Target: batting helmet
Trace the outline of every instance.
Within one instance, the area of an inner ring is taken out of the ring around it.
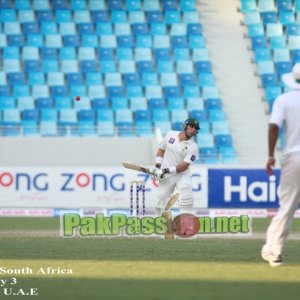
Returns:
[[[190,125],[195,126],[198,131],[200,129],[199,122],[197,119],[191,118],[189,118],[184,121],[184,125],[187,125],[185,126]]]

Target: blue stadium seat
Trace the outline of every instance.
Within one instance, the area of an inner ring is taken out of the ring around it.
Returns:
[[[136,23],[131,25],[132,27],[132,31],[133,35],[137,36],[140,35],[144,35],[148,34],[148,27],[147,23]]]
[[[164,92],[164,96],[167,98],[177,97],[181,97],[181,91],[179,87],[177,86],[167,86],[163,88]],[[161,97],[156,97],[159,98]],[[156,98],[155,96],[154,98]]]
[[[100,72],[103,73],[109,73],[116,72],[116,66],[114,61],[110,60],[108,61],[106,61],[100,62]]]
[[[165,22],[168,26],[169,25],[176,23],[180,23],[181,21],[181,15],[179,11],[166,11],[165,14]]]
[[[151,48],[152,46],[152,39],[151,35],[140,35],[136,37],[136,48]]]
[[[50,86],[61,86],[65,84],[64,73],[58,72],[49,72],[47,75],[47,84]]]
[[[72,20],[72,18],[71,11],[66,9],[57,9],[56,12],[56,23],[69,22],[73,21]]]
[[[212,134],[208,133],[201,133],[201,128],[200,131],[197,137],[196,142],[197,140],[197,145],[201,148],[209,147],[211,148],[215,146],[214,141],[214,136]],[[201,124],[200,125],[201,127]]]
[[[158,99],[153,98],[155,99],[150,99],[149,102],[149,106],[150,110],[160,109],[164,109],[166,107],[165,100],[162,98],[156,98]]]
[[[50,89],[50,93],[53,98],[64,97],[65,97],[69,94],[68,93],[67,87],[63,86],[51,86]],[[46,97],[49,95],[38,95],[38,97]]]
[[[3,110],[3,121],[6,122],[15,122],[17,123],[21,121],[21,117],[19,109],[5,109],[7,110]]]
[[[219,109],[213,109],[215,110],[210,110],[209,113],[209,120],[210,122],[214,122],[225,121],[226,119],[226,117],[224,111]]]
[[[272,24],[277,23],[277,21],[278,17],[276,12],[274,11],[265,11],[267,12],[262,12],[261,15],[262,20],[265,25],[268,24]],[[255,24],[254,22],[253,24]]]
[[[71,9],[75,11],[81,10],[85,10],[87,8],[86,6],[86,2],[84,1],[72,0],[70,1],[71,7]]]
[[[255,37],[251,37],[252,48],[255,50],[255,49],[260,48],[267,48],[267,44],[266,37],[264,36],[253,36]]]
[[[102,83],[102,77],[100,73],[94,72],[88,72],[90,73],[86,73],[86,82],[85,82],[87,86],[96,85],[102,85],[103,81]],[[74,73],[77,74],[81,74],[79,73]]]
[[[154,52],[155,57],[156,61],[169,61],[171,60],[170,53],[168,48],[158,48],[160,49],[155,49]]]
[[[222,121],[218,122],[213,122],[212,125],[212,131],[214,135],[227,134],[229,134],[229,130],[228,123],[225,121]],[[202,123],[201,126],[202,128]]]
[[[204,109],[204,100],[202,98],[198,97],[190,97],[192,98],[187,98],[187,110],[190,111],[203,111]]]
[[[129,11],[140,11],[142,9],[142,5],[141,0],[126,0],[126,10]]]
[[[8,44],[9,46],[20,47],[24,46],[25,42],[25,39],[23,34],[10,34],[12,35],[7,35],[8,39]]]
[[[152,118],[153,122],[170,122],[169,113],[169,111],[164,109],[156,109],[152,111]]]
[[[144,96],[142,87],[139,85],[135,85],[130,86],[127,86],[126,89],[126,96],[129,98],[139,97],[143,97]]]
[[[42,47],[41,50],[41,55],[42,59],[47,60],[57,60],[57,50],[56,48],[52,48]]]
[[[280,10],[279,15],[279,19],[281,24],[284,25],[290,24],[295,22],[295,16],[293,11],[291,10]]]
[[[42,0],[33,0],[32,7],[33,9],[38,11],[41,10],[46,10],[50,8],[48,1]]]
[[[68,7],[68,5],[67,0],[53,0],[52,3],[53,8],[57,9],[55,10],[63,9],[67,9]]]
[[[262,83],[262,84],[264,88],[270,86],[277,86],[278,84],[278,79],[277,74],[263,74],[261,75]]]
[[[27,35],[32,34],[38,34],[39,32],[39,26],[37,22],[27,22],[22,24],[22,32]]]
[[[138,63],[137,61],[137,66],[140,73],[153,73],[155,69],[154,66],[154,65],[152,61],[139,61]]]
[[[291,72],[292,68],[292,64],[289,60],[288,62],[278,62],[276,65],[277,73],[279,74],[280,78],[283,74]]]
[[[13,88],[13,96],[17,98],[21,97],[25,97],[30,96],[29,86],[27,85],[15,85]]]
[[[171,44],[173,48],[187,48],[188,46],[187,38],[184,36],[172,36],[171,39]]]
[[[66,77],[67,79],[67,84],[71,86],[74,85],[81,85],[83,84],[83,80],[82,73],[68,73]]]
[[[30,10],[19,10],[18,19],[20,23],[25,23],[25,24],[30,22],[34,22],[35,20],[35,18],[34,11]],[[13,19],[13,16],[10,16],[11,19],[10,22],[13,21],[15,21],[15,19]],[[14,16],[15,18],[15,15]]]
[[[188,47],[191,49],[205,48],[205,44],[203,36],[190,36],[189,38],[189,42]]]
[[[39,60],[27,60],[23,62],[24,66],[24,71],[28,73],[35,72],[39,72],[41,71],[41,67],[40,62]]]
[[[63,109],[71,109],[72,107],[72,103],[70,98],[68,97],[56,97],[55,100],[55,108],[59,111]]]
[[[161,131],[164,136],[168,131],[172,130],[171,129],[171,125],[170,121],[158,121],[154,123],[154,127],[159,128]]]
[[[114,51],[113,49],[105,48],[99,48],[98,51],[98,57],[100,61],[105,61],[114,60]],[[124,49],[128,50],[126,49],[128,48],[118,48],[117,51],[122,51],[119,49]],[[128,49],[130,52],[131,50],[132,49]]]
[[[163,15],[161,11],[148,11],[146,15],[147,15],[147,22],[150,23],[162,23],[163,21]]]
[[[192,86],[187,86],[183,87],[183,96],[186,98],[200,97],[200,89],[196,84],[195,86],[191,85]]]
[[[124,137],[133,137],[135,136],[133,123],[131,122],[120,122],[117,124],[118,134],[119,136]]]
[[[20,10],[25,9],[29,9],[31,8],[30,1],[31,0],[15,0],[15,5],[16,9]],[[8,2],[8,3],[11,1],[2,1],[3,3]],[[5,8],[2,6],[3,4],[1,3],[1,8]]]
[[[222,108],[222,102],[220,98],[208,98],[206,101],[206,108],[208,111],[215,110],[221,110]]]
[[[207,112],[204,110],[192,110],[190,113],[190,117],[193,118],[194,118],[200,121],[200,122],[202,121],[206,121],[207,119]]]
[[[123,87],[113,86],[115,87],[107,87],[107,94],[109,98],[119,97],[123,97],[124,96],[124,92]]]
[[[52,10],[46,9],[45,10],[41,10],[37,11],[37,20],[40,22],[50,22],[54,20],[53,15],[53,14]]]
[[[80,35],[90,35],[94,34],[94,28],[93,23],[79,23],[81,24],[77,24],[77,30]]]
[[[133,42],[133,37],[131,36],[118,36],[117,39],[117,43],[119,47],[129,47],[129,48],[133,47],[134,41]]]
[[[58,66],[58,61],[54,60],[45,60],[42,62],[43,64],[42,68],[44,73],[49,73],[58,72],[59,67]],[[32,61],[36,61],[34,60],[29,60]]]
[[[31,35],[27,35],[27,41],[26,46],[36,47],[40,48],[43,47],[44,43],[43,42],[43,36],[40,34],[29,34]]]
[[[231,147],[233,146],[232,142],[232,138],[230,134],[219,134],[221,135],[216,135],[215,137],[216,141],[216,145],[218,148],[223,147]]]
[[[60,49],[60,59],[63,60],[75,60],[77,59],[76,50],[75,48],[71,47],[63,47],[61,48]],[[56,48],[52,48],[50,49],[54,49]]]
[[[99,98],[104,98],[106,97],[106,93],[105,88],[103,85],[90,85],[88,88],[88,96],[90,99]]]
[[[0,85],[4,85],[7,84],[7,77],[5,72],[0,72]]]
[[[113,115],[113,111],[109,109],[102,109],[97,111],[97,121],[98,123],[101,122],[113,121],[114,117]]]
[[[139,85],[140,83],[139,74],[135,73],[127,73],[129,74],[125,74],[123,75],[124,81],[126,86],[130,86],[134,85],[132,86]]]
[[[93,73],[97,71],[97,67],[96,62],[95,60],[84,60],[80,61],[80,68],[81,72],[86,73],[91,73],[91,72]]]
[[[64,73],[74,73],[79,71],[78,62],[77,60],[63,60],[61,63],[61,71]]]
[[[179,77],[180,85],[185,87],[186,86],[194,86],[196,83],[196,76],[193,74],[180,74]]]
[[[13,72],[8,74],[8,78],[9,84],[14,85],[24,85],[26,81],[25,78],[25,74],[21,72]]]
[[[1,94],[0,103],[0,110],[4,110],[17,108],[16,107],[16,103],[15,98],[11,97],[8,95],[2,94],[1,91],[1,87],[0,90],[0,96]]]
[[[64,35],[63,38],[63,46],[66,47],[79,47],[80,45],[80,36],[75,34],[76,35]]]
[[[109,109],[109,99],[107,98],[94,98],[91,103],[92,103],[92,107],[94,110],[105,109]]]
[[[124,109],[128,109],[128,99],[124,97],[115,97],[111,99],[112,107],[110,107],[114,110]]]
[[[87,92],[86,87],[85,85],[72,85],[71,87],[70,85],[69,93],[71,98],[75,98],[76,96],[85,97],[87,96]],[[77,101],[79,102],[83,102],[81,98],[81,101]]]
[[[36,101],[36,107],[41,110],[45,110],[52,109],[53,107],[53,100],[51,98],[47,97],[48,98],[37,98]]]
[[[133,112],[136,112],[138,110],[146,110],[148,109],[148,105],[147,100],[145,97],[133,97],[129,99],[130,101],[130,107]]]
[[[98,39],[96,35],[83,35],[82,38],[82,46],[86,47],[97,48],[98,46]]]
[[[137,136],[142,136],[140,137],[147,136],[151,136],[153,135],[153,131],[152,122],[150,121],[138,121],[136,122],[135,131]]]
[[[171,111],[177,109],[184,110],[185,108],[185,103],[183,98],[177,98],[171,97],[173,98],[168,98],[167,101],[168,105],[168,109]]]
[[[20,57],[20,52],[18,47],[5,47],[3,50],[3,58],[6,59],[19,59]]]

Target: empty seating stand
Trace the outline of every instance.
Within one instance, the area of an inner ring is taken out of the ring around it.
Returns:
[[[248,35],[252,42],[252,46],[255,56],[255,63],[257,64],[258,74],[261,78],[262,86],[265,91],[265,99],[268,103],[270,113],[272,110],[272,106],[275,99],[281,93],[290,90],[283,83],[281,79],[283,74],[291,72],[292,66],[296,63],[300,62],[300,28],[299,24],[300,2],[289,0],[280,0],[276,1],[272,0],[240,0],[241,11],[244,15],[245,24],[248,29]],[[256,27],[256,31],[252,30]]]
[[[165,133],[171,129],[181,130],[181,125],[185,118],[192,116],[200,119],[203,124],[197,138],[200,149],[207,146],[215,149],[201,154],[211,156],[217,154],[218,160],[201,160],[205,163],[223,163],[222,156],[216,138],[218,134],[230,134],[212,69],[212,65],[202,32],[202,27],[196,7],[196,0],[173,0],[169,1],[147,0],[128,0],[106,1],[87,0],[69,1],[65,0],[23,1],[2,0],[0,4],[0,42],[3,69],[0,73],[0,119],[3,126],[2,134],[8,136],[11,128],[13,135],[41,135],[49,136],[62,135],[139,137],[153,135],[153,128],[157,125]],[[288,64],[278,64],[281,74],[290,68]],[[272,38],[280,28],[270,26],[269,33]],[[298,33],[298,29],[291,26],[289,30],[292,37]],[[268,77],[265,84],[270,86],[274,80]],[[259,16],[253,15],[249,20],[253,23]],[[297,39],[290,42],[297,47]],[[278,59],[285,54],[278,51]],[[262,53],[258,53],[258,58],[266,57]],[[81,96],[80,102],[75,100],[75,96]],[[281,16],[287,22],[290,16]]]

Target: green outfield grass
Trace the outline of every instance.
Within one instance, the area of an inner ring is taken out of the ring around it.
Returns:
[[[59,300],[66,299],[205,299],[298,299],[300,290],[300,240],[292,240],[287,243],[285,250],[285,265],[273,269],[260,259],[260,250],[264,240],[256,239],[241,239],[203,238],[192,240],[178,240],[168,241],[152,238],[147,239],[139,238],[105,238],[72,238],[66,239],[59,237],[59,219],[27,218],[0,218],[0,267],[17,268],[28,267],[33,269],[34,273],[41,267],[52,267],[71,268],[75,274],[69,275],[44,275],[40,274],[24,275],[14,275],[18,281],[15,287],[22,288],[38,288],[39,296],[26,296],[25,299]],[[264,232],[270,220],[266,219],[255,219],[253,223],[254,232]],[[293,232],[300,232],[300,220],[296,219],[293,225]],[[0,299],[23,299],[24,297],[3,296],[0,286]],[[26,230],[39,232],[38,236],[25,237]],[[0,274],[0,280],[11,276]],[[53,231],[50,237],[42,232]],[[11,234],[7,235],[8,230],[13,230]],[[6,234],[1,236],[1,232]]]

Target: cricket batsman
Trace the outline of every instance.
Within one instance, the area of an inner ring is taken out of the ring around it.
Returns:
[[[194,163],[199,154],[198,146],[197,145],[193,138],[198,132],[200,128],[198,119],[189,118],[184,122],[182,131],[169,131],[161,142],[157,151],[155,163],[155,167],[151,172],[153,178],[159,181],[158,194],[158,202],[156,206],[156,213],[160,215],[165,210],[169,208],[169,202],[176,188],[180,195],[179,194],[180,213],[193,211],[192,175],[189,166]]]

